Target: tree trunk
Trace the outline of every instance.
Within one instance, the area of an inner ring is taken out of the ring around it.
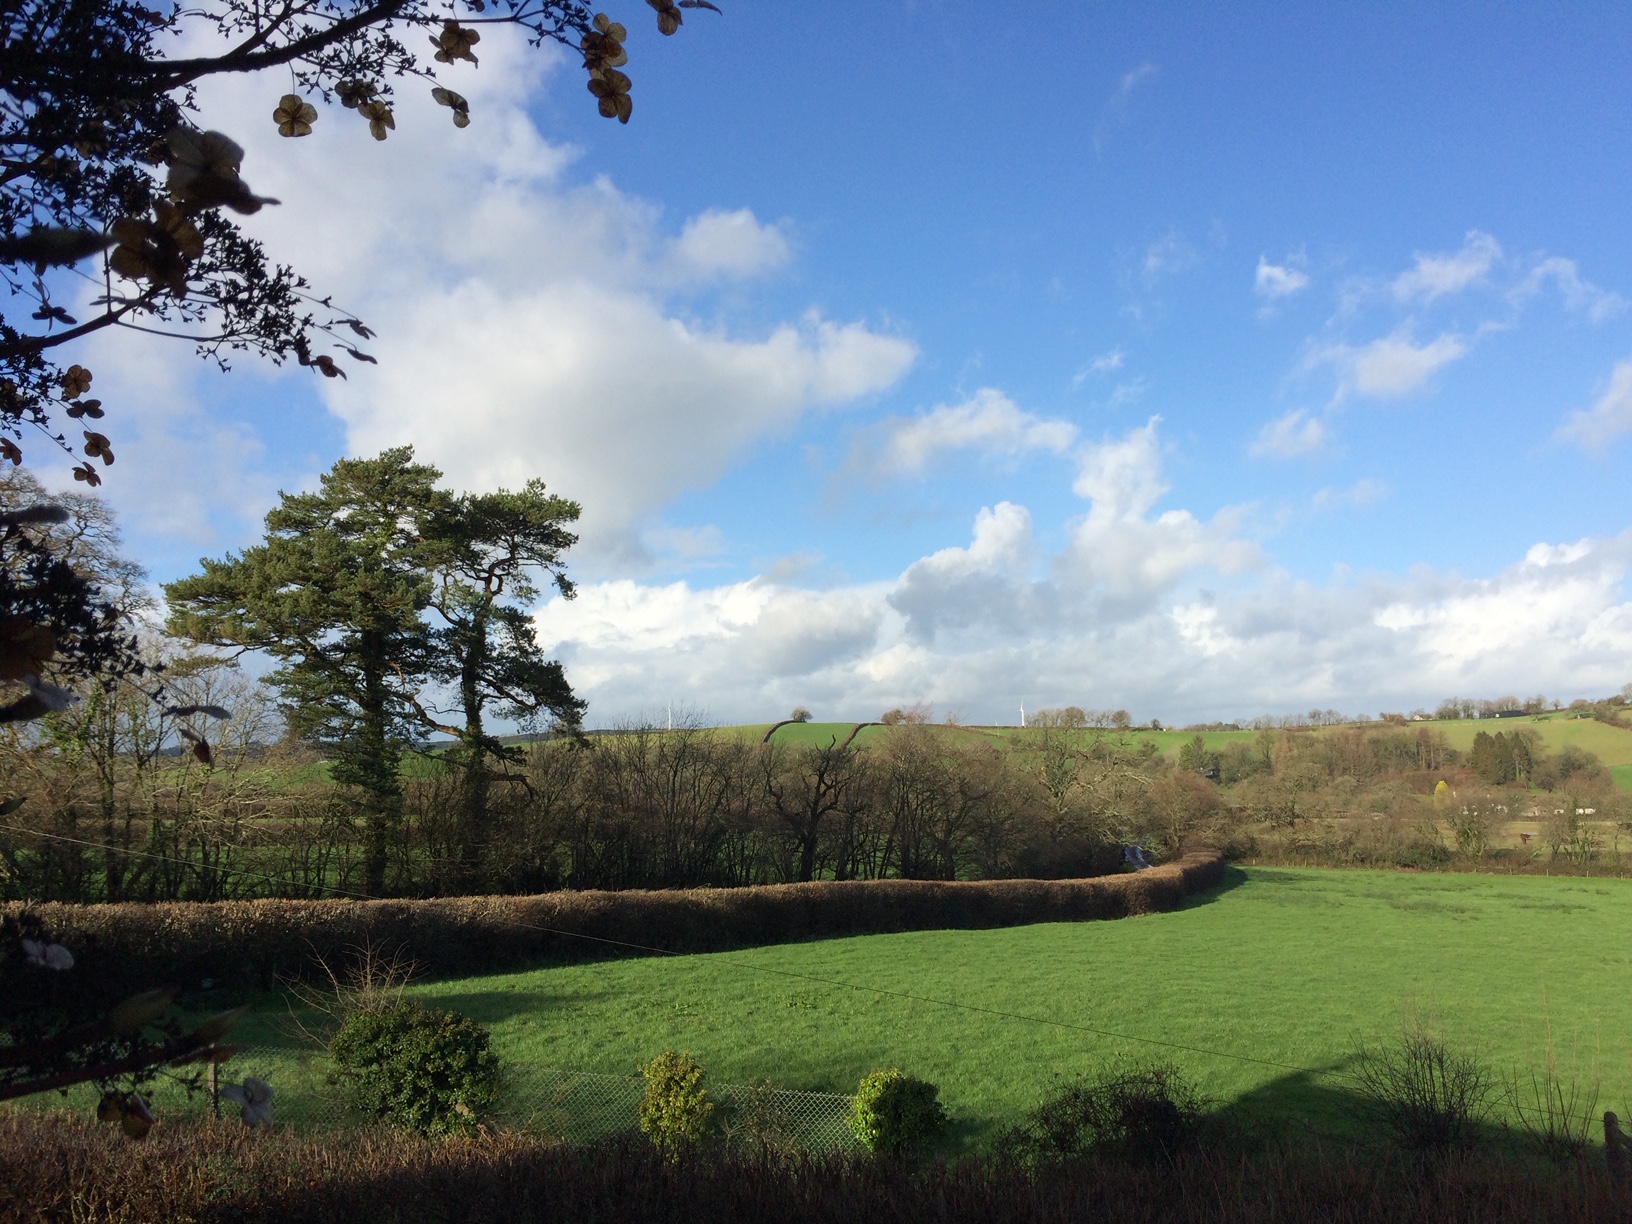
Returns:
[[[481,607],[473,616],[461,666],[460,684],[461,701],[465,716],[464,745],[464,775],[461,799],[461,865],[468,885],[474,883],[489,836],[488,805],[492,776],[486,762],[487,752],[480,680],[486,661],[489,621],[487,607]]]
[[[371,653],[380,660],[379,665],[366,667],[362,709],[363,717],[357,752],[358,771],[366,797],[365,891],[371,896],[384,895],[390,836],[400,823],[402,811],[402,795],[398,771],[398,754],[389,737],[388,694],[385,678],[383,641],[369,642],[378,635],[365,635],[365,642],[376,647]]]

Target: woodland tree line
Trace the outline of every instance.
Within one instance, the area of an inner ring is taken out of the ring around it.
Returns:
[[[0,728],[0,896],[37,901],[207,900],[335,894],[416,896],[579,889],[723,887],[815,879],[1065,877],[1119,870],[1130,844],[1169,854],[1204,841],[1242,858],[1432,866],[1456,853],[1484,859],[1500,824],[1539,809],[1548,831],[1536,848],[1583,865],[1617,846],[1623,802],[1598,760],[1572,747],[1550,754],[1532,728],[1481,731],[1463,755],[1433,726],[1396,719],[1338,727],[1323,712],[1211,741],[1199,733],[1167,757],[1125,711],[1038,710],[1023,735],[931,724],[927,709],[891,710],[862,736],[773,735],[764,743],[694,724],[674,730],[636,724],[591,737],[579,731],[580,701],[536,641],[527,608],[547,585],[571,597],[559,560],[579,508],[531,484],[517,494],[453,495],[405,448],[335,465],[314,494],[283,495],[261,543],[167,587],[169,636],[151,630],[140,646],[142,678],[106,677],[81,683],[76,703]],[[144,574],[120,555],[117,524],[92,494],[63,498],[64,520],[21,527],[134,616],[148,611]],[[507,745],[487,727],[494,715],[554,728],[549,740]],[[40,499],[31,477],[20,471],[0,479],[0,510]],[[235,661],[255,649],[278,664],[262,682],[249,679]],[[1531,790],[1560,796],[1535,806]]]
[[[1199,734],[1169,757],[1136,731],[1073,726],[1034,728],[1018,738],[909,720],[854,739],[760,743],[720,728],[632,725],[589,738],[566,734],[516,750],[473,814],[462,765],[444,756],[416,755],[403,772],[401,808],[385,831],[383,887],[369,888],[375,817],[366,797],[326,776],[321,757],[296,743],[263,746],[278,717],[263,688],[220,660],[176,650],[165,674],[192,699],[225,703],[235,711],[209,763],[166,749],[170,730],[160,706],[113,685],[74,709],[0,738],[0,768],[16,787],[8,832],[0,831],[0,891],[5,897],[81,901],[312,897],[341,892],[414,896],[580,889],[722,887],[814,879],[1068,877],[1119,870],[1124,846],[1138,842],[1163,855],[1205,843],[1247,859],[1437,866],[1459,852],[1484,857],[1497,824],[1528,812],[1532,786],[1547,830],[1535,850],[1582,863],[1613,848],[1625,804],[1597,759],[1574,748],[1550,754],[1531,731],[1502,734],[1529,762],[1525,779],[1488,774],[1493,748],[1457,753],[1436,729],[1385,724],[1316,730],[1266,729],[1213,750]]]

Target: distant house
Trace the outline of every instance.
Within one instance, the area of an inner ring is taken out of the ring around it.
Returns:
[[[1497,711],[1488,716],[1500,719],[1504,718],[1525,717],[1528,711],[1521,709]]]

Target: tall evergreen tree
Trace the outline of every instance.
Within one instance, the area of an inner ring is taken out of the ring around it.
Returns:
[[[463,768],[461,856],[467,869],[473,867],[487,838],[490,786],[496,776],[494,765],[511,754],[485,727],[488,712],[526,724],[542,721],[576,731],[585,705],[574,694],[559,662],[543,658],[528,610],[550,585],[568,599],[575,593],[562,568],[561,554],[578,539],[565,527],[580,516],[577,503],[546,493],[544,482],[534,479],[521,490],[462,496],[441,504],[428,529],[434,585],[430,601],[433,617],[430,676],[453,688],[460,722],[445,724],[421,706],[421,715],[429,726],[453,735],[459,743],[451,758]]]
[[[263,651],[281,663],[268,679],[279,689],[291,730],[328,753],[336,782],[355,787],[362,796],[366,823],[365,888],[376,896],[384,890],[390,832],[401,816],[400,756],[418,728],[414,694],[429,669],[430,632],[422,617],[432,593],[425,528],[428,520],[448,510],[454,499],[434,487],[441,474],[435,467],[413,462],[413,449],[403,446],[371,459],[341,460],[323,477],[318,493],[286,495],[266,519],[267,540],[235,557],[203,561],[204,573],[166,585],[170,632],[212,646]]]

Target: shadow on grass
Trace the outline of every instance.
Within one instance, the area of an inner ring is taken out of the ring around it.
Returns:
[[[1221,880],[1214,886],[1204,891],[1188,895],[1178,908],[1180,912],[1214,903],[1229,893],[1249,883],[1249,877],[1243,869],[1229,864],[1224,870]]]
[[[1231,1130],[1272,1140],[1318,1137],[1349,1142],[1366,1136],[1372,1131],[1365,1112],[1365,1102],[1356,1089],[1343,1079],[1352,1060],[1346,1057],[1314,1069],[1291,1072],[1264,1083],[1218,1108],[1213,1116]]]
[[[517,1017],[540,1015],[562,1007],[601,1003],[611,997],[610,992],[595,990],[577,990],[566,992],[502,989],[471,989],[456,992],[428,991],[414,996],[428,1006],[450,1009],[485,1024],[494,1024]]]
[[[1293,1072],[1267,1082],[1214,1111],[1212,1116],[1226,1132],[1248,1141],[1296,1145],[1310,1142],[1366,1150],[1398,1149],[1372,1103],[1349,1076],[1355,1057],[1349,1056],[1313,1070]],[[1543,1158],[1526,1136],[1492,1117],[1472,1127],[1470,1148],[1541,1166]],[[1416,1153],[1428,1159],[1433,1152]],[[1490,1101],[1494,1115],[1496,1101]]]

